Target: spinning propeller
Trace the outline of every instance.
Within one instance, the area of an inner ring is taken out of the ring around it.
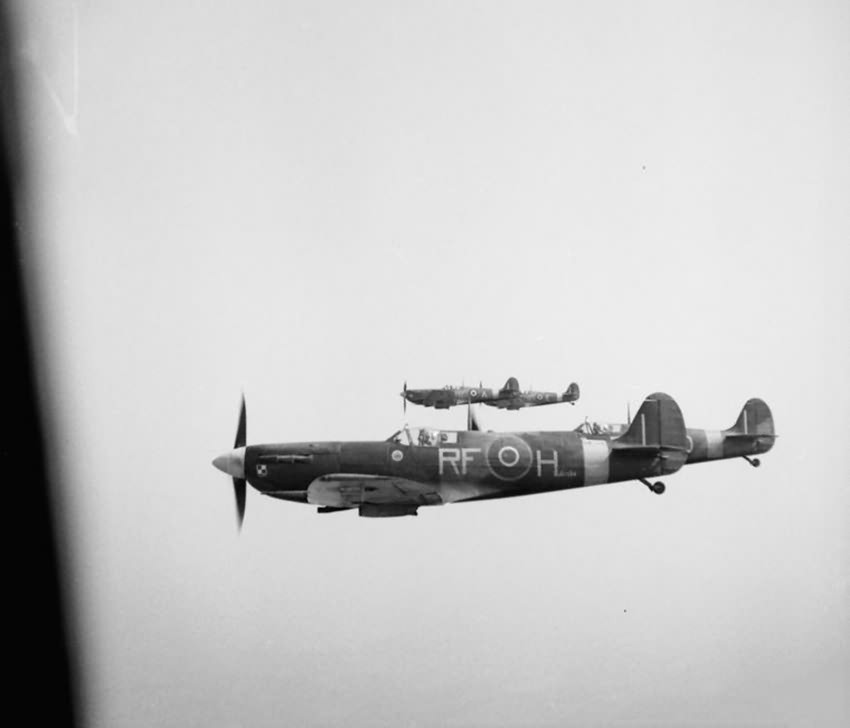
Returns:
[[[237,523],[240,531],[244,517],[246,501],[246,482],[244,468],[246,436],[246,408],[245,399],[243,394],[241,401],[240,413],[233,450],[223,454],[214,459],[212,464],[218,469],[232,477],[237,511]]]

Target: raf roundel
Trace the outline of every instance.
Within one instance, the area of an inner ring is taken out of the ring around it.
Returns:
[[[404,457],[403,453],[399,450],[395,450],[391,452],[391,457],[394,462],[400,462],[403,458]]]
[[[485,459],[489,470],[497,478],[504,481],[512,481],[519,480],[527,474],[532,466],[533,456],[530,446],[519,437],[508,435],[492,441],[487,448]]]

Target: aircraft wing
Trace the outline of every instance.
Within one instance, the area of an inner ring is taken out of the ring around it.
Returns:
[[[398,477],[358,474],[337,473],[321,476],[312,482],[307,491],[308,503],[339,508],[357,507],[364,504],[377,505],[432,505],[442,503],[435,484],[422,483]]]
[[[454,392],[449,390],[444,390],[436,389],[431,391],[424,397],[423,405],[439,408],[444,407],[448,408],[457,404],[457,398]]]
[[[519,409],[527,406],[521,396],[513,394],[505,395],[500,394],[498,398],[491,400],[485,400],[483,404],[500,409]]]

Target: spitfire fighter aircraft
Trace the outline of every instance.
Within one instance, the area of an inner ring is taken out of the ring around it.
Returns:
[[[754,467],[760,467],[761,461],[753,455],[766,452],[771,449],[776,437],[774,430],[772,414],[767,404],[762,399],[752,398],[745,403],[734,425],[724,430],[711,430],[691,428],[686,428],[686,436],[688,447],[688,455],[685,464],[689,464],[740,457]],[[613,440],[625,432],[634,423],[619,424],[592,422],[585,420],[575,431],[587,438]]]
[[[409,389],[405,381],[401,395],[404,400],[405,412],[407,402],[437,409],[448,409],[457,405],[478,403],[492,399],[499,395],[497,391],[480,385],[476,387],[456,386],[447,385],[441,389]]]
[[[637,479],[656,494],[664,493],[665,485],[648,479],[676,473],[685,463],[744,456],[753,464],[752,455],[769,451],[775,440],[771,412],[762,400],[749,399],[734,426],[724,431],[687,430],[678,404],[668,394],[656,393],[646,398],[632,422],[617,429],[584,431],[584,425],[573,431],[494,433],[474,429],[459,431],[405,427],[382,442],[304,442],[280,444],[246,445],[246,408],[243,398],[234,448],[214,459],[213,465],[233,478],[239,525],[245,511],[246,483],[269,497],[318,506],[319,514],[354,509],[363,517],[387,517],[416,515],[420,507],[527,495]]]
[[[521,391],[517,378],[511,377],[507,381],[502,389],[498,393],[497,397],[483,401],[484,404],[502,409],[517,410],[522,408],[568,402],[573,405],[579,399],[580,393],[579,386],[574,382],[562,393],[532,390]]]
[[[514,410],[526,407],[567,402],[573,404],[579,399],[580,393],[578,385],[572,382],[564,393],[529,390],[524,392],[520,390],[518,380],[511,376],[500,390],[481,387],[457,387],[447,386],[441,389],[408,389],[406,381],[401,395],[405,402],[405,412],[407,402],[438,409],[447,409],[458,405],[482,403],[500,408]]]

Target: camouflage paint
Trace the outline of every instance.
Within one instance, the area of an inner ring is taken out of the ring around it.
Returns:
[[[571,383],[565,392],[561,393],[535,390],[521,391],[517,379],[511,376],[500,390],[481,387],[454,387],[448,386],[441,389],[404,389],[400,395],[411,403],[438,409],[448,409],[455,406],[467,404],[484,404],[504,409],[515,410],[528,407],[555,404],[565,402],[574,403],[580,398],[580,391],[577,383]]]
[[[714,460],[757,455],[767,452],[772,448],[776,438],[772,414],[766,403],[759,398],[752,398],[746,402],[733,426],[724,430],[687,429],[687,433],[693,444],[687,460],[688,464]]]
[[[361,515],[415,515],[415,506],[531,494],[656,476],[675,472],[685,463],[687,437],[681,413],[673,398],[658,392],[646,399],[629,429],[617,438],[586,436],[576,432],[541,432],[495,433],[476,431],[451,431],[451,444],[420,446],[390,441],[301,443],[248,446],[245,451],[245,474],[249,483],[260,492],[276,498],[316,504],[333,510],[364,506]]]

